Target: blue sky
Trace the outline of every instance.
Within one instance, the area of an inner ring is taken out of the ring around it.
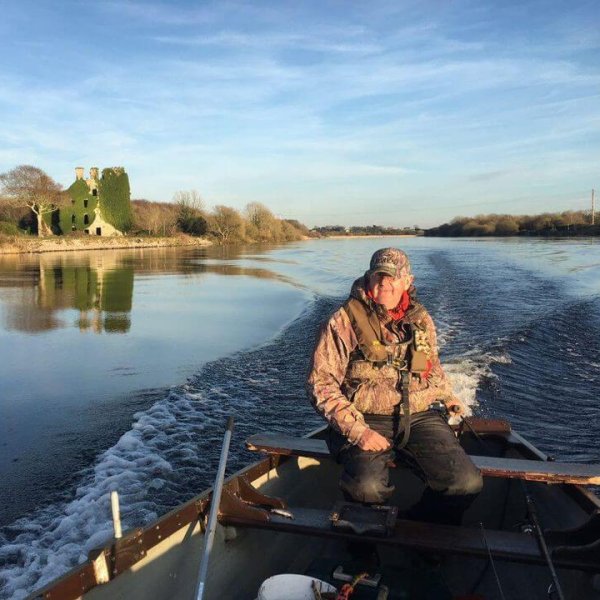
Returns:
[[[224,204],[241,209],[250,201],[262,201],[281,217],[297,218],[308,225],[341,224],[437,225],[455,216],[494,212],[523,213],[588,208],[592,187],[600,188],[600,1],[408,1],[180,2],[3,0],[0,9],[0,173],[22,163],[38,165],[66,186],[74,179],[74,167],[124,165],[129,172],[133,197],[169,201],[177,190],[198,189],[207,205]]]

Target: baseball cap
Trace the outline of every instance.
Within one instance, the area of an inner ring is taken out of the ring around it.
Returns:
[[[384,248],[375,252],[371,257],[369,274],[382,273],[389,275],[395,278],[399,278],[404,270],[410,270],[410,262],[406,253],[396,248]]]

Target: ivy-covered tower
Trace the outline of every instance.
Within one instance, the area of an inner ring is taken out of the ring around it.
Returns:
[[[71,203],[61,207],[59,214],[59,227],[63,234],[78,231],[93,235],[106,236],[122,235],[130,229],[132,224],[132,214],[128,176],[123,167],[116,167],[103,169],[101,178],[97,167],[90,168],[89,178],[85,180],[83,167],[76,167],[76,180],[67,190]]]

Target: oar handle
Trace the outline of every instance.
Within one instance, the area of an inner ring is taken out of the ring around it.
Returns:
[[[234,420],[231,415],[228,419],[222,447],[218,470],[214,485],[211,499],[209,516],[204,536],[204,547],[197,587],[196,590],[196,600],[202,600],[204,591],[210,554],[212,549],[217,522],[218,512],[222,490],[230,442],[232,434]]]

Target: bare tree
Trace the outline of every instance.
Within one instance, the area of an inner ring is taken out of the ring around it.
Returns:
[[[235,209],[221,205],[216,205],[209,221],[210,232],[219,237],[220,242],[224,244],[235,239],[239,241],[244,237],[244,222],[241,216]]]
[[[44,221],[43,216],[54,211],[60,206],[62,198],[62,186],[56,182],[42,170],[30,165],[21,165],[9,171],[0,175],[0,188],[4,196],[13,201],[28,207],[37,217],[38,236],[42,236],[50,233],[50,229]]]
[[[277,240],[283,237],[282,227],[280,222],[264,204],[257,202],[248,203],[245,210],[249,222],[255,229],[254,233],[257,237],[259,241],[272,241]]]
[[[173,202],[181,207],[192,209],[201,213],[205,213],[205,204],[198,191],[196,190],[191,190],[187,191],[181,190],[183,191],[177,191],[173,196]]]

